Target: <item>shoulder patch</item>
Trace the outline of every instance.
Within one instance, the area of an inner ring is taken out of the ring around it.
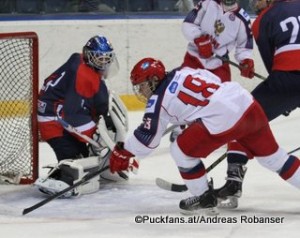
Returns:
[[[250,21],[250,17],[248,13],[242,8],[241,8],[239,12],[239,13],[246,21]]]
[[[168,89],[170,92],[171,93],[175,93],[176,90],[178,86],[178,83],[176,82],[172,82],[168,88]]]

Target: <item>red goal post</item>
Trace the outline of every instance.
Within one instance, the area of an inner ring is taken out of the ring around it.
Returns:
[[[34,182],[38,176],[38,136],[37,113],[38,83],[38,37],[36,33],[32,32],[17,32],[13,33],[1,33],[0,36],[0,133],[1,137],[0,150],[0,183],[28,184]]]

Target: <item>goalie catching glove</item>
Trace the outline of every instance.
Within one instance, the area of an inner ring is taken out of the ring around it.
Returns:
[[[117,143],[112,152],[110,159],[110,170],[112,173],[117,172],[124,170],[130,171],[136,174],[138,170],[139,166],[138,161],[132,157],[134,157],[134,155],[125,149],[124,148],[124,143],[122,142],[117,142]]]

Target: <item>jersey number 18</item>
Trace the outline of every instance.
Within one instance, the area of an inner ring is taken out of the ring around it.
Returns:
[[[185,104],[189,104],[195,106],[205,106],[209,103],[209,99],[208,98],[220,87],[217,85],[212,83],[208,83],[205,81],[199,78],[192,77],[191,75],[188,75],[185,80],[183,84],[183,86],[189,90],[194,93],[201,94],[204,99],[200,99],[193,96],[185,92],[181,91],[178,94],[178,98]]]

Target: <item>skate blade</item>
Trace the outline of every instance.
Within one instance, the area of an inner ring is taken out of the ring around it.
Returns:
[[[231,197],[227,197],[227,199],[223,200],[218,198],[218,203],[217,207],[223,209],[234,209],[238,207],[238,198],[233,196],[229,196]]]
[[[209,208],[203,208],[195,210],[188,210],[180,209],[180,213],[183,215],[190,216],[195,215],[199,215],[214,216],[219,215],[219,211],[217,207],[213,207]]]

